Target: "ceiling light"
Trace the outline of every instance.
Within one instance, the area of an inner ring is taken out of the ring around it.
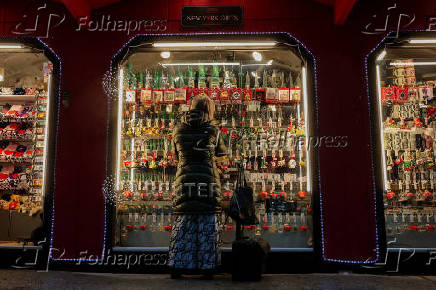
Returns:
[[[0,49],[19,49],[23,47],[20,45],[0,45]]]
[[[436,65],[436,62],[391,62],[390,65],[393,66],[409,66],[426,65]]]
[[[165,59],[169,58],[170,56],[170,52],[168,51],[164,51],[160,53],[160,56]]]
[[[205,65],[203,66],[213,65],[232,66],[237,66],[241,64],[238,62],[207,62],[209,63],[203,62],[205,63],[163,63],[160,65],[165,66],[188,66]]]
[[[276,45],[276,42],[272,41],[268,41],[270,42],[159,42],[153,43],[153,47],[210,47],[237,46],[272,46]]]
[[[436,39],[411,39],[410,38],[409,43],[421,44],[430,43],[436,43]]]
[[[254,59],[254,60],[259,61],[263,60],[262,59],[262,54],[256,51],[255,50],[252,54],[252,55]]]

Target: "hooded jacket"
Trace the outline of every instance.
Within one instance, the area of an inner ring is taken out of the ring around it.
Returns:
[[[173,132],[173,139],[175,151],[175,156],[178,161],[178,165],[174,184],[176,196],[174,200],[174,213],[181,213],[192,214],[199,213],[212,213],[220,211],[220,200],[221,190],[220,177],[214,159],[215,156],[219,157],[224,156],[226,150],[223,139],[220,136],[218,128],[205,118],[205,114],[203,111],[194,109],[186,113],[182,119],[181,123],[176,126]]]

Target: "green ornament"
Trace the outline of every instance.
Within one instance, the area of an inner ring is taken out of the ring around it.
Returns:
[[[206,87],[206,83],[205,70],[203,65],[199,65],[198,68],[198,87],[200,88],[204,88]]]
[[[131,62],[127,62],[126,65],[126,69],[129,71],[131,71],[133,67],[132,63]]]
[[[219,66],[215,65],[213,65],[212,68],[212,73],[211,77],[210,88],[219,88]]]
[[[153,83],[153,87],[154,89],[158,89],[160,84],[160,76],[158,71],[156,70],[154,73]]]
[[[261,167],[262,168],[267,168],[266,162],[265,158],[262,158]]]
[[[185,86],[184,78],[185,78],[184,74],[181,70],[179,73],[179,86],[180,88],[184,88]]]

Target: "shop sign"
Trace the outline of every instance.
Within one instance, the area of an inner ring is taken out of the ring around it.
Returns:
[[[186,6],[182,8],[181,24],[183,28],[220,28],[241,27],[243,23],[243,8],[240,6]]]

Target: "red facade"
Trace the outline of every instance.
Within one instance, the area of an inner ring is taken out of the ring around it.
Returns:
[[[324,260],[352,261],[374,260],[376,256],[377,239],[375,221],[374,191],[370,141],[370,134],[365,57],[388,32],[397,28],[424,30],[428,28],[428,17],[434,14],[432,1],[397,1],[396,8],[389,9],[391,1],[360,1],[354,7],[343,26],[335,25],[338,12],[333,7],[313,1],[297,0],[259,1],[139,1],[129,0],[116,3],[92,11],[91,20],[101,19],[101,15],[110,15],[112,19],[127,20],[167,20],[165,33],[197,32],[180,28],[182,6],[199,5],[241,5],[244,10],[244,23],[242,29],[226,31],[263,32],[279,31],[288,32],[306,45],[316,58],[319,136],[347,136],[348,144],[346,148],[320,148],[320,157]],[[36,1],[7,1],[0,6],[0,30],[2,35],[14,36],[17,23],[34,19],[39,12],[41,22],[47,22],[50,13],[56,13],[59,17],[53,17],[47,38],[42,38],[58,55],[62,61],[61,98],[57,140],[54,231],[54,248],[66,250],[63,258],[80,258],[80,251],[87,250],[88,254],[101,255],[104,242],[104,200],[102,188],[106,172],[107,118],[108,100],[102,85],[103,77],[109,69],[112,56],[136,33],[148,33],[143,30],[134,32],[127,35],[126,31],[113,32],[95,31],[76,31],[80,22],[75,20],[62,4],[48,2],[46,9],[36,10],[42,5]],[[44,27],[29,35],[47,36]],[[74,15],[84,10],[73,11],[70,3],[68,7]],[[401,13],[411,16],[398,18]],[[69,93],[72,98],[67,98],[65,93]],[[52,23],[60,23],[56,28]]]

